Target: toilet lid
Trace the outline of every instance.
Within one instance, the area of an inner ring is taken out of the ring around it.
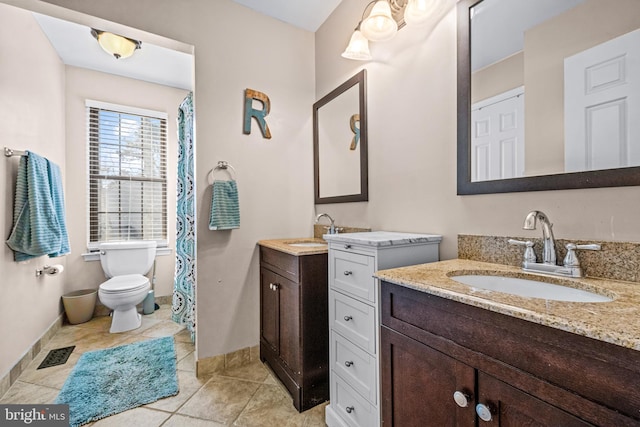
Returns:
[[[149,281],[147,277],[139,274],[132,274],[128,275],[124,275],[113,277],[100,285],[100,290],[107,293],[118,293],[138,290],[148,285]]]

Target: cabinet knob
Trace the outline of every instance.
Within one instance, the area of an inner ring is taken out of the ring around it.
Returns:
[[[353,246],[349,244],[345,244],[344,247],[344,249],[351,249],[352,247]]]
[[[468,407],[471,396],[468,394],[460,391],[456,391],[453,395],[454,400],[456,404],[460,407],[465,408],[463,407]]]
[[[344,275],[347,276],[354,274],[351,272],[353,271],[344,271]]]
[[[351,316],[344,316],[344,320],[348,322],[349,321],[353,319],[353,317]]]
[[[489,422],[492,420],[492,411],[490,406],[481,403],[476,406],[476,412],[478,416],[482,421]]]
[[[349,406],[345,408],[346,412],[350,414],[351,413],[356,409],[352,406]]]
[[[273,290],[273,283],[270,283],[269,286],[270,286],[270,290]]]
[[[271,290],[276,291],[277,291],[279,285],[277,284],[275,284],[271,283],[270,286]]]
[[[345,361],[344,363],[346,367],[350,367],[355,363],[352,361]]]

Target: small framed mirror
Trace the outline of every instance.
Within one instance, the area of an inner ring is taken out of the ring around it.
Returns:
[[[368,201],[367,129],[366,86],[366,70],[363,69],[318,101],[313,106],[314,179],[315,204]]]

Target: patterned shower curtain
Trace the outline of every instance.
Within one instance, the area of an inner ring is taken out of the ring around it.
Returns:
[[[195,342],[195,289],[196,285],[195,272],[195,216],[194,167],[194,143],[193,139],[194,131],[193,126],[194,120],[193,95],[191,92],[180,105],[178,113],[178,140],[177,191],[176,252],[175,277],[172,308],[172,320],[180,324],[184,324],[191,333],[191,340]]]

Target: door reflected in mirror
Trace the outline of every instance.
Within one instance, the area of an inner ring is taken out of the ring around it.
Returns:
[[[330,93],[315,103],[313,107],[315,204],[364,201],[368,201],[366,103],[366,70],[362,70]]]
[[[478,2],[465,1],[467,7],[458,9],[467,16],[460,17],[459,24],[468,24],[470,86],[468,97],[468,172],[469,181],[474,182],[626,168],[640,166],[640,121],[635,119],[640,115],[640,2],[633,0],[606,2],[599,0],[485,0]],[[577,184],[564,187],[559,180],[559,188],[580,188]]]

